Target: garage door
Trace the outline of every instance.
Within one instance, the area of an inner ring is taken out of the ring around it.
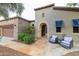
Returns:
[[[13,26],[5,26],[7,27],[3,27],[3,36],[8,37],[13,37],[13,33],[14,29]]]

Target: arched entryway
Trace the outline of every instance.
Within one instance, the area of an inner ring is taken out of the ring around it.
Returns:
[[[47,32],[47,24],[46,23],[42,23],[40,24],[41,30],[41,37],[46,36]]]

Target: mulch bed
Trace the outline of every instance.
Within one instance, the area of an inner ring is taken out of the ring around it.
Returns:
[[[27,55],[17,51],[10,48],[6,47],[0,45],[0,56],[29,56]]]
[[[64,55],[65,56],[79,56],[79,51],[73,51],[75,52],[71,52]]]

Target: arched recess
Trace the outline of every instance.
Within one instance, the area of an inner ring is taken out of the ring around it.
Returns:
[[[40,24],[41,32],[41,37],[48,35],[47,34],[47,24],[46,23],[42,23]]]

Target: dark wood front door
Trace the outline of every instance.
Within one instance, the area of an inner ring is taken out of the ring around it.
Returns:
[[[46,24],[43,24],[41,28],[41,36],[45,36],[47,32],[47,28]]]

